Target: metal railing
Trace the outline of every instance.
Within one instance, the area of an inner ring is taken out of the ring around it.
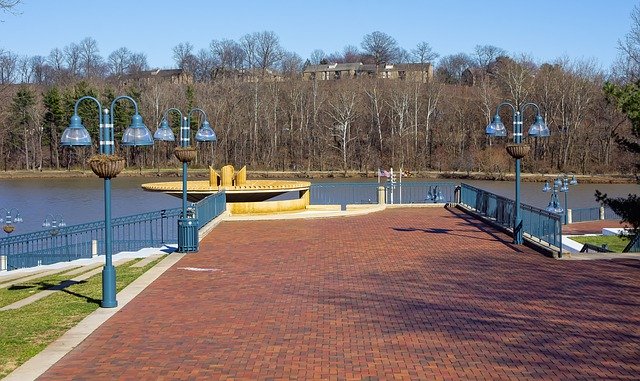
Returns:
[[[202,227],[217,217],[225,211],[226,211],[226,196],[225,192],[219,192],[209,196],[196,203],[192,204],[196,209],[196,214],[198,218],[199,227]]]
[[[378,198],[377,191],[379,183],[316,183],[310,185],[310,204],[315,205],[336,205],[359,204],[374,204],[378,203]]]
[[[512,230],[513,226],[514,210],[514,201],[484,190],[463,183],[461,186],[461,199],[460,204],[472,210],[491,221],[507,229]],[[558,248],[561,256],[562,238],[562,216],[548,211],[525,204],[521,204],[521,215],[523,223],[523,233],[530,239]]]
[[[104,254],[104,220],[94,222],[6,237],[0,239],[0,256],[6,256],[8,270],[56,263],[91,257]],[[150,247],[156,247],[177,242],[177,223],[182,211],[181,207],[121,217],[112,219],[113,239],[112,243],[113,253],[128,251],[135,251]],[[199,220],[199,227],[203,226],[221,214],[226,210],[226,199],[224,191],[210,196],[192,205],[196,210]]]
[[[84,258],[90,258],[96,255],[104,255],[104,221],[93,222],[13,236],[0,239],[0,256],[7,256],[7,270],[19,268],[30,267]],[[177,220],[181,212],[180,208],[168,209],[121,217],[112,219],[113,237],[113,253],[124,251],[136,251],[146,247],[158,247],[168,243],[173,243],[177,241]]]
[[[392,185],[388,182],[384,184],[386,191],[386,203],[390,204],[440,203],[446,203],[454,201],[454,191],[457,184],[450,182],[418,182],[408,181],[400,183],[398,182]]]
[[[572,217],[571,221],[572,223],[588,221],[594,221],[600,219],[600,207],[593,207],[591,208],[577,208],[571,209],[571,215]]]
[[[310,204],[315,205],[336,205],[359,204],[378,204],[378,187],[382,185],[385,189],[386,204],[440,203],[453,202],[456,184],[452,182],[416,182],[408,181],[406,182],[392,184],[388,182],[382,183],[320,183],[312,184],[310,188]]]
[[[589,221],[595,221],[603,219],[606,220],[618,220],[622,218],[608,207],[592,207],[590,208],[581,208],[571,209],[572,216],[571,221],[573,223]]]

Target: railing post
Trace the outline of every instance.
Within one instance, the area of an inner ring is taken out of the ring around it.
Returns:
[[[567,219],[566,223],[569,224],[573,223],[572,222],[572,209],[567,209],[566,211],[567,215]]]
[[[605,209],[602,205],[599,209],[599,219],[601,220],[605,220]]]
[[[7,256],[5,255],[0,255],[0,271],[7,271]]]
[[[96,240],[92,240],[91,243],[92,243],[92,247],[91,251],[92,257],[96,257],[98,254],[98,241]]]
[[[378,189],[378,203],[379,205],[383,205],[386,203],[385,198],[385,187],[383,186],[379,186]]]

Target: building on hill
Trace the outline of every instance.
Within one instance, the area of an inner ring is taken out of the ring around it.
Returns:
[[[302,79],[309,80],[334,80],[355,78],[364,76],[369,77],[377,77],[383,79],[394,79],[426,82],[433,77],[433,69],[430,63],[421,64],[417,63],[395,64],[389,64],[378,66],[371,64],[359,63],[334,63],[315,65],[308,65],[303,71]]]
[[[375,75],[375,65],[366,65],[359,62],[357,63],[333,63],[307,66],[303,71],[303,79],[310,80],[333,80],[355,78],[364,75]]]
[[[156,70],[142,71],[135,73],[117,76],[117,80],[121,85],[126,86],[136,84],[140,85],[145,84],[170,83],[175,84],[192,84],[194,81],[193,76],[187,72],[181,69],[154,69]]]

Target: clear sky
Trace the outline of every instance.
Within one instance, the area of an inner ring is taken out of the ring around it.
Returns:
[[[92,36],[96,41],[104,58],[119,47],[126,47],[132,51],[146,53],[150,67],[173,68],[172,48],[182,42],[190,42],[198,50],[209,46],[210,40],[227,38],[238,41],[245,34],[261,31],[273,31],[278,35],[282,46],[306,59],[314,49],[321,49],[329,54],[343,49],[346,45],[360,46],[363,35],[379,30],[395,38],[400,46],[410,51],[421,41],[427,41],[440,56],[463,52],[471,54],[475,45],[495,45],[514,55],[525,53],[538,62],[549,62],[561,57],[573,59],[593,59],[606,71],[618,55],[617,43],[631,28],[631,13],[638,0],[547,0],[530,1],[508,0],[325,0],[321,1],[249,0],[155,0],[22,0],[15,10],[18,14],[0,13],[0,48],[21,55],[48,55],[51,50]]]

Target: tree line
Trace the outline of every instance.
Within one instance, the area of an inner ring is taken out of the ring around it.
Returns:
[[[194,83],[140,82],[125,84],[118,77],[148,69],[145,55],[122,47],[102,59],[96,41],[89,37],[61,48],[53,48],[48,56],[22,57],[0,50],[0,154],[4,158],[2,170],[80,167],[92,150],[61,148],[58,141],[71,116],[76,98],[93,94],[105,104],[119,94],[128,94],[138,100],[142,115],[152,131],[156,129],[166,109],[199,107],[207,111],[219,141],[201,145],[199,165],[245,164],[254,169],[287,170],[346,170],[369,171],[391,167],[413,170],[508,172],[512,164],[501,140],[484,136],[484,130],[500,102],[507,99],[517,105],[527,102],[537,102],[552,133],[549,139],[526,138],[534,149],[523,161],[524,170],[535,172],[609,173],[634,171],[636,156],[615,143],[621,134],[627,134],[630,121],[610,93],[603,90],[609,84],[621,84],[635,77],[633,54],[639,47],[628,39],[621,40],[621,57],[609,74],[602,72],[593,62],[563,58],[541,64],[526,56],[509,56],[504,50],[490,45],[476,47],[471,54],[461,53],[439,58],[434,77],[427,81],[389,80],[375,76],[331,81],[303,80],[300,73],[307,65],[334,62],[359,62],[376,64],[411,62],[432,63],[439,57],[425,41],[409,51],[400,47],[392,37],[379,31],[364,35],[359,48],[350,44],[341,52],[326,54],[318,49],[305,61],[280,46],[278,37],[272,31],[250,33],[237,40],[213,40],[208,48],[195,52],[190,42],[181,43],[172,49],[176,66],[193,75]],[[167,143],[153,147],[122,150],[132,165],[143,167],[176,166]],[[82,104],[79,113],[93,137],[97,137],[97,112],[94,105]],[[116,138],[126,129],[132,110],[128,104],[117,105]],[[252,70],[260,74],[249,82],[213,75],[221,71]],[[282,73],[278,80],[264,74],[268,71]],[[507,113],[501,116],[507,125],[512,116]],[[526,114],[525,123],[533,123],[533,115]],[[171,121],[177,135],[178,121]],[[194,133],[199,123],[191,123]]]

